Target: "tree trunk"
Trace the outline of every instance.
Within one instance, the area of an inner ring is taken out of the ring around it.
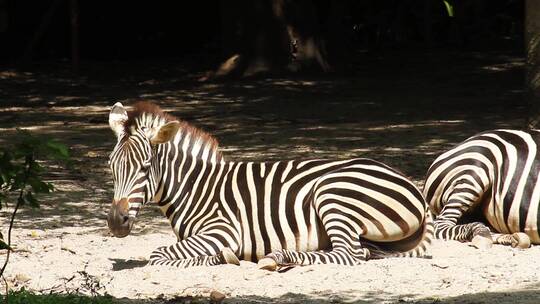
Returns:
[[[28,62],[31,58],[34,50],[42,38],[49,26],[53,18],[54,14],[58,8],[62,4],[62,0],[55,0],[43,16],[41,22],[29,43],[28,44],[23,54],[22,59],[23,62]]]
[[[526,82],[527,90],[526,95],[529,111],[528,128],[538,128],[540,120],[540,1],[536,0],[526,0],[525,9],[525,44],[527,58],[526,67]]]
[[[233,5],[230,4],[234,2],[230,0],[221,0],[220,3],[221,27],[221,51],[224,58],[229,58],[237,54],[239,50],[237,49],[239,42],[239,33],[241,29],[241,25],[239,19],[241,16],[239,9]]]
[[[333,69],[333,64],[340,62],[347,57],[345,44],[347,32],[344,27],[343,20],[348,1],[328,1],[316,2],[312,0],[244,0],[228,1],[222,0],[222,51],[228,59],[223,62],[213,76],[249,76],[267,72],[295,71],[304,70],[329,71]]]
[[[320,21],[314,3],[310,0],[298,0],[290,1],[287,5],[286,10],[288,33],[291,40],[295,48],[295,55],[294,66],[294,70],[319,68],[325,71],[330,70],[330,66],[327,60],[327,56],[324,39],[322,39]]]
[[[288,64],[290,53],[290,41],[287,34],[286,27],[283,16],[283,0],[245,0],[245,6],[249,11],[246,15],[245,29],[246,37],[244,41],[244,53],[246,61],[246,67],[244,74],[249,76],[263,72],[282,69]]]
[[[327,54],[327,61],[330,65],[332,70],[338,70],[336,71],[347,69],[346,65],[350,64],[351,50],[349,42],[352,40],[352,26],[347,27],[345,23],[345,18],[347,10],[351,9],[350,1],[344,0],[334,1],[329,1],[329,14],[325,23],[325,30],[323,34]]]
[[[432,11],[432,0],[424,0],[423,5],[423,14],[424,36],[424,41],[427,48],[430,48],[432,43],[432,26],[433,28],[432,14],[431,9]]]
[[[233,44],[236,42],[238,46],[234,47],[226,41],[222,42],[224,46],[230,49],[239,51],[227,59],[220,67],[215,76],[250,76],[265,72],[281,70],[288,64],[290,54],[289,41],[283,16],[283,0],[237,0],[240,4],[229,1],[229,5],[233,6],[238,9],[243,11],[238,14],[240,25],[234,26],[232,31],[237,32],[237,36],[228,34],[223,39],[234,39]],[[231,13],[230,8],[226,8],[224,14]],[[232,18],[223,17],[224,21]],[[227,30],[230,34],[231,29]]]
[[[72,68],[74,73],[78,73],[79,69],[80,58],[79,47],[79,11],[78,0],[70,0],[70,11],[71,33],[71,54]]]

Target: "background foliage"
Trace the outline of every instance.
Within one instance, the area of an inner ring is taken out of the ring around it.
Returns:
[[[4,147],[0,149],[0,208],[6,208],[9,203],[14,204],[13,209],[9,223],[8,231],[6,240],[0,231],[0,250],[7,250],[6,258],[0,272],[2,277],[9,261],[10,252],[13,251],[11,240],[11,232],[18,209],[22,206],[28,206],[34,208],[39,208],[39,202],[34,194],[45,193],[49,193],[55,189],[52,183],[44,181],[42,177],[46,170],[42,163],[43,160],[48,159],[68,163],[69,159],[69,152],[66,146],[48,137],[42,136],[35,136],[25,130],[17,129],[17,141],[11,146]],[[24,301],[20,303],[29,303]]]

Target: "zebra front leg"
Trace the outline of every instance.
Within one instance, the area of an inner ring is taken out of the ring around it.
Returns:
[[[179,267],[184,268],[195,266],[211,266],[223,264],[232,264],[239,265],[239,260],[234,252],[238,249],[238,244],[227,244],[217,243],[219,239],[209,234],[195,235],[170,246],[164,246],[153,251],[150,257],[149,265],[162,265]]]

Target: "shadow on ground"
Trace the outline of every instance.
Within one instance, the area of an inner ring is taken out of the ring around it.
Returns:
[[[522,90],[524,69],[521,54],[485,51],[460,54],[450,51],[388,54],[383,58],[367,56],[355,63],[356,71],[353,75],[321,77],[264,78],[227,82],[197,82],[202,72],[187,72],[185,66],[175,62],[135,62],[83,65],[80,76],[74,77],[65,65],[43,65],[22,69],[0,70],[0,120],[1,144],[8,144],[13,139],[15,127],[24,127],[38,134],[53,136],[70,145],[75,169],[68,170],[54,167],[47,178],[55,183],[60,191],[43,198],[43,209],[38,211],[22,210],[19,224],[47,228],[70,225],[88,227],[103,226],[112,193],[112,184],[106,160],[116,141],[107,124],[108,107],[118,100],[128,105],[140,100],[149,100],[159,104],[174,115],[208,131],[218,139],[225,156],[232,160],[274,160],[304,158],[335,158],[368,157],[381,161],[401,170],[420,184],[429,165],[437,154],[473,134],[488,129],[524,126],[526,113]],[[157,215],[153,208],[141,215],[143,221]]]
[[[110,258],[109,260],[113,261],[113,266],[112,270],[115,271],[119,271],[123,270],[128,269],[138,268],[146,266],[148,263],[148,261],[142,260],[134,260],[116,259],[112,259]]]

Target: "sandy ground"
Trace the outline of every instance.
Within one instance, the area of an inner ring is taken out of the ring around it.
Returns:
[[[42,209],[22,209],[13,231],[13,242],[17,249],[5,273],[12,288],[24,288],[37,292],[76,292],[86,294],[108,294],[125,303],[144,303],[207,302],[213,289],[225,294],[227,302],[258,303],[299,302],[331,303],[342,302],[377,303],[411,302],[418,303],[540,303],[540,245],[524,251],[500,246],[482,252],[462,243],[436,241],[432,249],[433,259],[392,259],[369,261],[357,267],[327,265],[295,268],[280,274],[257,270],[255,263],[244,262],[239,266],[226,265],[206,268],[174,269],[144,266],[150,252],[157,247],[173,243],[175,239],[166,221],[154,207],[147,207],[142,211],[132,235],[123,239],[112,238],[108,232],[105,219],[112,192],[107,158],[115,140],[107,125],[108,106],[119,100],[126,104],[143,99],[155,101],[182,118],[216,135],[227,158],[239,160],[267,160],[301,158],[344,158],[361,156],[377,159],[400,169],[421,185],[426,169],[437,154],[474,133],[488,129],[523,125],[525,109],[522,102],[523,60],[511,54],[487,54],[483,52],[463,58],[455,54],[425,54],[407,61],[398,56],[386,61],[371,60],[373,66],[361,66],[354,79],[263,79],[230,83],[199,83],[177,76],[186,72],[173,64],[128,66],[138,73],[128,73],[126,66],[109,65],[86,71],[86,76],[75,79],[61,72],[0,70],[0,98],[4,106],[0,112],[0,144],[9,144],[14,138],[14,127],[24,127],[38,134],[53,136],[70,145],[74,166],[67,170],[48,162],[49,173],[45,177],[56,185],[58,191],[41,197]],[[9,209],[4,208],[0,213],[0,227],[5,234]]]
[[[461,243],[437,241],[433,247],[433,259],[392,259],[368,261],[357,267],[326,265],[294,268],[283,273],[273,273],[257,269],[256,264],[243,261],[240,266],[227,265],[212,267],[199,267],[188,269],[174,269],[143,265],[149,253],[158,246],[173,243],[174,238],[166,226],[144,234],[145,226],[136,230],[135,235],[122,239],[110,238],[104,226],[96,228],[78,227],[50,229],[17,229],[14,235],[19,251],[14,256],[7,273],[8,280],[15,286],[42,292],[79,292],[87,294],[109,294],[116,298],[139,299],[179,299],[193,297],[208,299],[211,291],[216,290],[227,296],[227,302],[291,302],[302,301],[323,302],[408,302],[437,303],[441,302],[472,303],[538,303],[540,290],[540,264],[535,262],[540,254],[540,246],[527,250],[520,250],[496,246],[488,251],[480,251]]]
[[[173,243],[175,239],[167,227],[147,229],[142,220],[135,231],[135,235],[122,239],[110,237],[104,223],[99,227],[78,227],[43,229],[16,229],[14,236],[19,251],[14,255],[7,272],[8,281],[16,288],[24,287],[39,292],[75,292],[87,294],[109,294],[118,299],[191,300],[191,296],[203,302],[208,299],[211,292],[215,290],[225,294],[229,303],[244,302],[276,303],[304,301],[325,303],[329,302],[390,303],[399,302],[442,303],[538,303],[540,292],[540,264],[536,262],[540,253],[539,245],[525,251],[496,245],[488,251],[481,251],[461,243],[437,241],[432,248],[433,259],[392,259],[368,261],[357,267],[326,265],[293,268],[283,273],[273,273],[257,269],[256,264],[242,261],[240,266],[227,265],[186,269],[174,269],[144,265],[149,253],[158,246]]]

